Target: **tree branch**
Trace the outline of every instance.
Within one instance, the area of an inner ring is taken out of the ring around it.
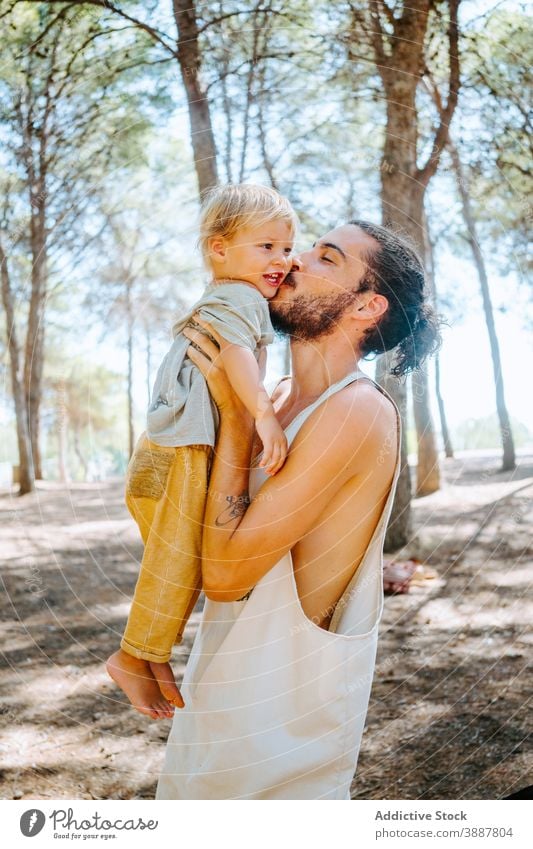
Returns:
[[[379,11],[379,6],[377,0],[369,0],[369,7],[370,13],[374,26],[370,32],[371,42],[375,53],[377,68],[385,86],[389,76],[389,68],[384,45],[385,38],[381,22]]]
[[[47,34],[53,26],[65,16],[69,10],[69,6],[65,5],[58,13],[49,23],[44,29],[38,36],[36,40],[31,44],[29,52],[31,53],[34,52],[37,46],[40,42]]]
[[[435,135],[430,155],[426,163],[422,168],[418,169],[417,178],[425,187],[436,172],[442,151],[448,142],[450,124],[457,104],[460,84],[460,76],[458,16],[458,8],[460,0],[449,0],[450,15],[448,30],[448,53],[449,69],[448,96],[446,106],[443,105],[440,93],[435,101],[439,114],[440,123]],[[433,88],[437,91],[437,87],[433,84]]]
[[[383,0],[382,7],[388,20],[390,24],[394,27],[396,26],[396,20],[394,16],[393,10],[389,7],[385,1]]]
[[[173,47],[164,40],[168,38],[167,34],[163,34],[158,30],[145,22],[128,14],[124,11],[107,0],[75,0],[69,4],[69,6],[78,5],[92,5],[109,11],[127,20],[150,35],[152,39],[159,44],[176,58],[178,57],[177,49]],[[57,2],[64,2],[64,0],[50,0],[48,5],[52,5]],[[25,0],[25,2],[40,2],[40,0]]]

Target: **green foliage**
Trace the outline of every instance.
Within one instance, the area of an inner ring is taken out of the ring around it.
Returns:
[[[100,20],[101,10],[82,4],[63,4],[58,16],[58,8],[46,3],[17,3],[3,19],[5,30],[0,88],[0,125],[6,142],[0,162],[0,183],[7,199],[1,226],[2,238],[9,250],[12,273],[23,292],[27,274],[17,274],[17,259],[28,256],[31,211],[40,208],[46,213],[47,234],[46,245],[52,282],[55,269],[71,251],[79,250],[87,239],[87,223],[91,218],[94,200],[110,176],[118,177],[124,168],[145,160],[147,134],[159,109],[168,109],[171,100],[165,90],[165,65],[159,66],[158,81],[149,65],[154,49],[146,34],[135,28],[122,31],[105,28]],[[38,184],[43,190],[35,194]]]
[[[126,456],[126,404],[123,375],[103,366],[90,363],[79,357],[61,357],[56,355],[49,364],[44,397],[44,416],[46,427],[46,468],[48,477],[56,478],[58,474],[57,461],[59,440],[58,436],[59,428],[64,428],[67,446],[66,463],[70,475],[75,481],[89,478],[102,478],[122,473]]]
[[[463,62],[465,90],[461,108],[461,127],[454,132],[459,138],[463,163],[467,165],[469,187],[476,219],[483,239],[499,247],[494,259],[502,273],[516,272],[525,274],[531,267],[527,249],[533,209],[532,201],[533,181],[530,168],[533,149],[530,105],[531,71],[533,64],[533,24],[530,16],[519,11],[496,8],[494,12],[465,38]]]
[[[501,448],[501,435],[499,422],[496,414],[476,419],[470,418],[454,428],[452,434],[452,442],[456,450]],[[533,435],[523,423],[511,417],[511,423],[515,446],[520,447],[532,443]]]
[[[50,461],[55,462],[58,378],[69,404],[69,462],[78,475],[84,471],[72,441],[75,427],[82,456],[110,456],[110,468],[120,469],[126,438],[126,380],[89,363],[58,368],[66,346],[95,325],[120,349],[127,343],[127,311],[132,308],[135,351],[150,346],[154,334],[166,339],[175,309],[196,292],[203,277],[195,245],[198,202],[188,132],[186,105],[177,60],[143,29],[130,24],[111,10],[86,3],[2,3],[4,35],[0,94],[0,130],[5,143],[0,156],[0,187],[5,198],[0,236],[7,245],[18,321],[24,327],[31,270],[29,170],[36,162],[44,139],[47,145],[46,197],[34,202],[47,204],[48,297],[45,317],[48,345],[44,413]],[[380,170],[387,105],[371,47],[372,23],[367,2],[308,2],[210,0],[197,6],[203,55],[201,72],[211,109],[222,179],[272,182],[291,198],[302,218],[302,242],[308,242],[326,228],[351,217],[380,218]],[[462,83],[461,98],[452,129],[465,164],[481,237],[498,271],[525,269],[525,235],[532,214],[525,198],[530,126],[525,103],[531,54],[531,24],[520,11],[498,8],[473,20],[461,38]],[[464,259],[468,254],[446,156],[431,187],[429,215],[433,236],[450,252]],[[445,3],[433,4],[426,44],[427,73],[440,87],[447,75]],[[120,1],[116,6],[158,28],[172,46],[176,35],[170,7]],[[468,307],[449,267],[442,268],[437,257],[442,308],[453,321]],[[435,131],[437,111],[427,88],[420,85],[417,100],[421,160]],[[384,28],[389,33],[406,4],[387,4],[392,16]]]

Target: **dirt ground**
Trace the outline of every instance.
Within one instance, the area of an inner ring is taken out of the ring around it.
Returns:
[[[527,655],[532,643],[533,603],[525,597],[532,571],[531,531],[533,526],[533,457],[522,457],[515,473],[499,473],[497,456],[476,454],[445,462],[446,483],[440,492],[413,503],[418,542],[408,550],[424,562],[435,574],[406,594],[386,597],[374,684],[352,798],[395,799],[499,799],[531,783],[533,758],[528,743],[532,713],[528,708],[532,682],[526,678]],[[106,675],[102,662],[118,646],[135,582],[141,548],[136,530],[122,503],[122,482],[64,486],[42,483],[36,493],[19,499],[7,493],[0,494],[0,546],[4,587],[1,629],[3,660],[0,678],[2,690],[0,796],[5,799],[116,799],[153,798],[171,720],[155,722],[137,713]],[[181,674],[199,619],[199,608],[190,621],[184,645],[175,649],[174,669]]]

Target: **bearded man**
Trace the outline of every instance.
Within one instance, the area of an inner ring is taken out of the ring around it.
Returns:
[[[272,393],[273,406],[291,447],[282,469],[270,478],[258,464],[260,452],[251,417],[236,396],[217,361],[217,345],[202,332],[190,329],[189,357],[202,370],[221,415],[204,520],[202,563],[203,586],[207,599],[181,687],[186,708],[175,712],[156,799],[349,799],[370,694],[383,601],[382,548],[399,470],[400,418],[392,400],[358,368],[363,357],[397,348],[394,372],[400,376],[418,365],[438,345],[437,323],[427,300],[422,264],[413,250],[392,231],[358,220],[332,230],[294,260],[293,270],[270,305],[274,327],[291,338],[292,375],[281,380]]]

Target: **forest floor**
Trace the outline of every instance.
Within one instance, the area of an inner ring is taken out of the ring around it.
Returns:
[[[525,596],[532,573],[533,456],[522,456],[514,473],[500,473],[495,454],[477,452],[444,462],[445,486],[436,494],[413,502],[417,542],[407,552],[423,561],[432,576],[406,594],[386,597],[375,677],[352,798],[393,799],[493,799],[508,795],[531,782],[533,757],[527,745],[533,714],[527,707],[532,692],[524,671],[532,643],[533,604]],[[155,722],[135,711],[106,675],[103,662],[119,643],[136,577],[141,550],[136,529],[122,504],[122,481],[64,486],[43,482],[35,493],[21,498],[0,493],[0,547],[4,585],[1,630],[3,661],[0,677],[2,691],[0,763],[0,796],[5,799],[153,799],[171,720]],[[172,667],[181,675],[201,613],[198,606],[189,623],[184,644],[176,648]]]

